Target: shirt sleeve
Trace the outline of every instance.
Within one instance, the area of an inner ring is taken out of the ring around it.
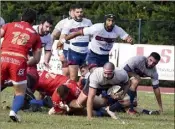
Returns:
[[[118,32],[119,36],[123,41],[128,35],[122,28],[117,26],[117,30],[116,31]]]
[[[66,34],[66,35],[70,33],[71,26],[72,22],[72,20],[68,20],[64,25],[63,30],[62,28],[61,34]]]
[[[96,73],[94,72],[90,75],[89,80],[89,87],[91,87],[97,89],[99,85],[98,81],[97,80]]]
[[[62,20],[56,24],[55,29],[57,32],[61,32],[63,28],[63,20]]]
[[[99,30],[99,26],[95,24],[89,27],[85,27],[83,30],[83,34],[86,35],[92,35],[98,32]]]
[[[48,34],[48,40],[44,48],[46,50],[51,50],[52,48],[53,41],[50,34]]]
[[[158,73],[156,71],[153,75],[152,79],[151,77],[152,83],[152,85],[155,86],[159,85]]]

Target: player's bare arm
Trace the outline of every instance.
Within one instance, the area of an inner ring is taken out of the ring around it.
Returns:
[[[93,105],[93,101],[96,94],[96,89],[89,87],[89,90],[87,102],[87,117],[90,121],[92,119],[92,115]]]
[[[129,34],[124,40],[128,43],[133,44],[133,40],[131,36]]]
[[[154,88],[154,93],[156,97],[156,99],[158,103],[160,112],[163,112],[162,100],[161,97],[160,88],[156,88],[155,90]]]
[[[42,51],[40,50],[42,49],[38,49],[35,51],[33,51],[33,57],[30,58],[27,62],[28,66],[32,66],[38,63],[39,63]]]

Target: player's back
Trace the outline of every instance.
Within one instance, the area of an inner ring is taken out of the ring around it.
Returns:
[[[60,85],[66,83],[66,82],[68,79],[67,77],[62,75],[50,73],[46,71],[42,71],[44,72],[40,72],[39,75],[40,76],[39,79],[38,85],[36,86],[36,90],[44,92],[46,92],[46,94],[51,96],[56,88]]]
[[[27,54],[30,48],[36,49],[36,47],[41,47],[41,43],[39,35],[36,32],[28,22],[20,21],[22,22],[15,22],[9,23],[5,25],[4,25],[2,29],[3,29],[5,33],[4,34],[4,39],[1,47],[2,51],[6,51],[15,52],[19,53],[25,56],[27,56]]]

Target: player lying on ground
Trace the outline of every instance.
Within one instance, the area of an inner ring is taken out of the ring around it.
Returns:
[[[123,92],[122,88],[118,85],[117,85],[112,87],[106,92],[107,91],[103,91],[102,96],[105,99],[107,99],[108,106],[104,108],[104,107],[98,110],[97,112],[98,116],[102,116],[106,115],[106,113],[112,117],[114,119],[118,119],[117,115],[116,117],[116,112],[125,112],[130,113],[128,112],[131,104],[130,101],[130,97],[127,93],[123,99],[119,99],[118,101],[117,97],[118,99],[118,94],[121,94]],[[141,108],[136,105],[138,105],[137,102],[137,94],[136,97],[135,97],[133,102],[134,106],[134,110],[138,113],[140,114],[141,113],[151,115],[156,115],[160,114],[160,112],[156,110],[149,110]]]

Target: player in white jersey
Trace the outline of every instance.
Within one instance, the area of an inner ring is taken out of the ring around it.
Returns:
[[[77,80],[78,74],[79,65],[80,67],[85,61],[88,50],[89,39],[90,39],[88,35],[86,36],[79,36],[70,40],[70,45],[68,51],[68,60],[70,76],[70,79],[75,80]],[[74,33],[85,27],[91,26],[92,25],[91,20],[84,18],[83,17],[83,11],[82,7],[78,5],[74,5],[74,18],[66,23],[65,23],[66,25],[62,31],[61,34],[60,40],[64,39],[64,38],[66,35]]]
[[[70,39],[80,35],[92,35],[93,37],[89,45],[89,48],[90,50],[87,56],[87,62],[90,68],[95,67],[102,67],[105,63],[109,61],[109,53],[112,48],[116,38],[119,37],[129,43],[132,43],[132,38],[120,27],[116,25],[115,24],[115,16],[112,14],[109,14],[105,15],[105,22],[103,23],[99,23],[95,24],[90,27],[87,27],[77,32],[67,36],[62,42],[63,42]]]
[[[67,21],[71,20],[74,16],[74,12],[73,7],[70,7],[69,13],[69,17],[67,18],[65,18],[57,23],[51,35],[53,39],[54,40],[58,40],[60,38],[61,32],[63,29],[65,25],[66,22],[67,24]],[[58,50],[60,51],[58,55],[59,55],[60,60],[62,63],[62,74],[66,76],[70,75],[69,74],[68,66],[67,57],[67,56],[69,45],[66,41],[63,47],[63,50]]]
[[[136,90],[141,79],[141,77],[150,77],[152,80],[152,84],[155,95],[158,103],[160,112],[164,111],[163,110],[162,104],[161,95],[159,87],[158,72],[157,74],[156,66],[160,60],[161,58],[159,54],[155,52],[153,52],[148,56],[150,57],[141,56],[137,56],[133,57],[127,61],[126,65],[124,66],[124,70],[127,71],[128,74],[130,78],[131,82],[131,86],[129,90],[128,91],[129,96],[130,94],[130,99],[131,103],[130,110],[129,109],[130,114],[135,114],[135,112],[133,108],[133,101],[136,95]]]
[[[97,95],[101,94],[103,90],[107,90],[112,86],[117,85],[121,85],[124,92],[120,94],[119,95],[117,99],[122,99],[125,95],[130,85],[129,80],[129,78],[125,70],[115,68],[114,64],[110,62],[106,62],[108,63],[105,63],[104,67],[100,67],[95,69],[90,75],[88,81],[77,99],[78,100],[75,100],[70,103],[70,107],[79,108],[81,108],[86,105],[86,100],[87,102],[87,108],[88,118],[91,118],[92,116],[92,108],[98,107],[99,108],[105,105],[106,103],[105,99],[101,98],[100,100],[99,96],[97,99]]]
[[[51,17],[49,16],[42,16],[41,21],[40,19],[40,24],[38,25],[34,25],[33,27],[40,36],[42,44],[42,48],[43,46],[45,51],[44,61],[45,62],[43,62],[46,67],[49,67],[49,62],[51,57],[51,53],[53,41],[50,33],[53,23],[53,21]]]

